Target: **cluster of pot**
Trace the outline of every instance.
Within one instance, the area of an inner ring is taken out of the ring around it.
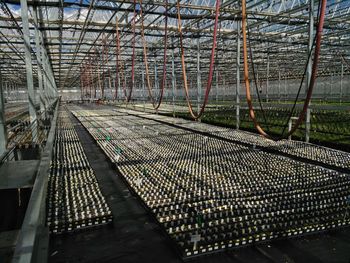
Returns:
[[[76,132],[67,112],[60,111],[56,136],[49,177],[47,201],[47,224],[51,233],[58,234],[77,231],[84,229],[107,224],[112,222],[113,218],[112,213],[100,189],[94,173],[90,166]]]
[[[107,155],[117,166],[126,181],[153,213],[164,229],[176,243],[185,257],[211,252],[224,250],[231,247],[243,246],[263,241],[310,233],[343,226],[350,224],[350,175],[327,169],[303,162],[299,162],[279,155],[267,153],[256,148],[203,135],[132,115],[96,117],[96,111],[89,116],[89,111],[78,118],[87,129]],[[215,131],[200,122],[198,126],[220,135],[225,132],[221,127]],[[235,138],[246,141],[252,137],[245,139],[244,133],[238,132]],[[163,116],[154,118],[164,120]]]

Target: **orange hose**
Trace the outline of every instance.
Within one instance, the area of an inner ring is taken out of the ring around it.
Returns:
[[[207,104],[212,84],[213,74],[214,70],[215,54],[217,43],[216,43],[218,27],[218,21],[220,10],[220,0],[216,0],[216,6],[215,17],[213,37],[213,42],[211,52],[210,65],[209,70],[209,74],[205,94],[204,101],[200,110],[197,114],[194,113],[192,104],[190,100],[189,93],[188,83],[187,79],[186,68],[184,51],[183,42],[183,37],[181,23],[180,4],[180,0],[177,0],[177,7],[178,29],[180,40],[181,55],[182,75],[183,79],[186,98],[188,108],[191,115],[195,120],[201,117],[202,113],[203,114]]]
[[[327,0],[321,0],[322,2],[319,21],[317,31],[316,45],[315,50],[313,63],[312,68],[312,72],[309,86],[306,98],[304,104],[303,109],[294,125],[290,131],[286,135],[282,135],[279,139],[285,138],[293,134],[298,128],[302,122],[309,105],[311,98],[317,74],[317,69],[319,57],[321,41],[325,15]],[[251,95],[250,90],[249,74],[247,48],[247,41],[246,26],[247,22],[246,7],[246,0],[242,0],[242,22],[243,44],[243,49],[244,71],[244,79],[246,90],[246,96],[247,102],[249,109],[249,115],[253,122],[255,127],[259,133],[265,137],[269,138],[273,138],[271,135],[267,134],[264,130],[260,125],[255,116],[255,113],[253,108]]]

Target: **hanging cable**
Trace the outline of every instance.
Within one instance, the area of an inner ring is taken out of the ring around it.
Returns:
[[[282,134],[281,136],[283,137],[283,133],[284,134],[289,122],[289,121],[293,115],[299,98],[304,81],[309,63],[310,59],[311,59],[312,51],[315,45],[318,32],[317,31],[312,42],[311,49],[310,49],[308,54],[308,58],[305,64],[304,70],[301,82],[300,83],[298,91],[293,104],[292,108],[289,113],[288,117],[283,127]],[[317,17],[317,21],[319,20],[321,3],[320,1],[318,5]]]
[[[252,50],[250,38],[250,32],[248,24],[247,27],[248,38],[249,50],[250,60],[252,67],[252,72],[254,80],[255,88],[258,99],[260,109],[262,113],[264,121],[265,127],[266,125],[268,130],[269,128],[267,125],[267,120],[264,108],[263,108],[261,99],[260,94],[258,87],[258,83],[255,70],[255,65],[254,63]]]
[[[309,105],[311,98],[316,78],[318,62],[324,22],[327,0],[320,0],[322,1],[319,19],[316,36],[316,43],[313,62],[312,67],[312,72],[310,82],[308,88],[307,95],[304,104],[303,109],[300,114],[295,124],[289,132],[285,135],[282,134],[281,138],[287,137],[295,132],[302,122]],[[255,127],[262,136],[269,138],[274,138],[266,133],[260,125],[256,119],[254,110],[252,105],[252,101],[250,92],[249,73],[248,63],[247,46],[247,37],[246,26],[247,22],[246,5],[246,0],[242,0],[242,21],[243,43],[244,72],[244,76],[246,91],[246,96],[247,102],[249,109],[249,114],[253,122]]]
[[[192,104],[190,100],[189,93],[187,78],[186,69],[184,50],[183,43],[183,36],[181,23],[180,4],[180,0],[177,0],[177,9],[178,27],[180,47],[181,51],[181,55],[182,75],[184,84],[186,99],[189,111],[192,117],[195,119],[199,119],[204,112],[206,105],[208,101],[209,95],[211,89],[214,69],[215,57],[215,52],[217,44],[216,42],[218,26],[218,21],[220,9],[220,0],[216,0],[215,17],[213,37],[213,42],[211,52],[209,74],[205,94],[204,101],[200,110],[197,114],[194,113]]]
[[[165,24],[164,41],[163,62],[163,73],[161,86],[160,93],[158,100],[155,99],[152,94],[151,83],[149,73],[148,61],[147,50],[147,43],[145,38],[144,27],[144,21],[142,5],[142,0],[139,1],[140,5],[141,29],[141,33],[143,46],[144,59],[146,78],[148,93],[152,103],[153,108],[157,111],[162,102],[163,95],[166,82],[166,72],[167,54],[167,50],[168,28],[168,0],[165,1]],[[156,84],[155,83],[156,79],[154,82],[154,86]]]

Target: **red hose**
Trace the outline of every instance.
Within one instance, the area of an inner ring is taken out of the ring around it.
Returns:
[[[310,102],[316,78],[317,74],[317,70],[320,50],[321,41],[325,15],[327,0],[320,0],[322,1],[319,21],[317,29],[317,34],[315,50],[311,77],[307,94],[303,107],[303,109],[294,125],[290,131],[279,139],[285,138],[293,134],[298,128],[302,122],[304,118]],[[249,73],[248,64],[247,45],[246,22],[247,24],[246,5],[246,0],[242,0],[242,21],[243,43],[243,49],[244,71],[244,78],[246,90],[246,97],[250,116],[253,121],[255,127],[262,136],[269,138],[274,138],[266,133],[257,120],[255,114],[252,104],[252,100],[250,92]]]
[[[164,42],[163,63],[163,75],[160,93],[160,95],[157,103],[156,101],[157,100],[153,97],[151,87],[148,64],[147,53],[147,44],[145,38],[144,30],[144,26],[142,6],[142,0],[139,1],[140,5],[141,27],[141,32],[143,45],[144,55],[144,60],[146,77],[148,92],[150,98],[152,102],[152,105],[155,110],[158,110],[162,102],[164,90],[165,89],[166,77],[166,72],[167,54],[167,50],[168,28],[168,14],[167,16],[168,8],[168,0],[165,0],[166,11],[165,12],[166,16],[165,17],[165,25]]]
[[[214,69],[215,53],[217,43],[216,43],[218,27],[218,21],[220,10],[220,0],[216,0],[215,20],[214,24],[213,41],[211,52],[211,57],[210,61],[209,74],[205,94],[204,101],[200,110],[196,115],[193,110],[193,107],[190,100],[189,96],[189,92],[187,80],[186,68],[184,51],[183,42],[183,37],[181,23],[180,4],[180,0],[177,0],[177,8],[178,26],[178,30],[180,38],[181,57],[182,71],[182,75],[184,83],[187,104],[190,113],[193,118],[196,119],[200,118],[204,111],[208,101],[209,95],[211,89]]]

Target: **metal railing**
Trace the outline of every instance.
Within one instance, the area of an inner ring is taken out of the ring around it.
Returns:
[[[32,192],[17,243],[12,261],[13,263],[22,262],[39,262],[39,257],[44,261],[48,260],[46,256],[42,257],[41,256],[38,250],[40,241],[48,240],[48,232],[45,226],[46,210],[46,198],[48,179],[48,172],[50,165],[55,136],[59,102],[57,103],[55,109],[54,116],[51,122],[51,127],[48,136],[47,142],[42,153],[36,179],[33,187]],[[47,239],[44,238],[46,235]]]
[[[50,125],[44,125],[42,120],[46,120],[47,115],[49,115],[48,112],[52,110],[56,105],[54,101],[48,108],[46,112],[43,112],[38,115],[39,118],[32,123],[25,127],[24,131],[18,132],[10,141],[9,139],[8,148],[0,157],[0,166],[6,162],[19,160],[20,156],[18,154],[17,150],[18,146],[28,143],[29,144],[34,143],[39,144],[44,148],[44,141],[47,139],[53,116],[49,116],[49,121]],[[16,129],[22,125],[24,125],[20,123],[10,129],[9,132],[13,131],[17,133]],[[34,129],[35,125],[38,128]]]
[[[16,147],[11,147],[11,148],[4,152],[2,156],[0,158],[0,166],[4,163],[9,161],[18,160],[18,156],[17,154]]]

